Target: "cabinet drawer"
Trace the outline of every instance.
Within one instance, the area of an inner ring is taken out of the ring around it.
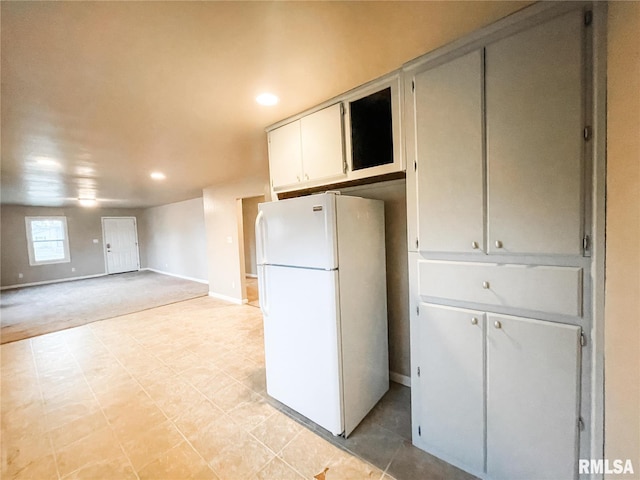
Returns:
[[[575,316],[582,316],[582,268],[574,267],[519,265],[503,265],[487,263],[476,263],[421,260],[419,264],[419,293],[424,297],[452,300],[556,314]]]

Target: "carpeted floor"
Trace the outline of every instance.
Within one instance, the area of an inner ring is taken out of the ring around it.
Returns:
[[[207,295],[208,285],[148,271],[140,271],[81,280],[7,290],[0,292],[0,321],[1,325],[0,338],[2,344],[82,325],[95,321],[105,319]]]

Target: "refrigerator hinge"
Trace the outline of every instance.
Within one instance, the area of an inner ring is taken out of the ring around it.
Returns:
[[[585,347],[587,345],[587,341],[586,337],[584,333],[585,332],[581,330],[580,335],[580,343],[582,347]]]

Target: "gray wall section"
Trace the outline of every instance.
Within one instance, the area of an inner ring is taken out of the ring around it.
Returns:
[[[143,266],[174,275],[182,276],[206,282],[208,278],[207,265],[206,238],[204,219],[203,198],[194,199],[146,209],[142,211],[138,224],[140,242],[145,253]]]
[[[257,275],[256,254],[255,222],[258,211],[258,204],[264,202],[265,200],[264,196],[244,198],[242,200],[243,228],[245,264],[245,272],[248,274]]]
[[[12,205],[1,205],[0,210],[0,249],[1,287],[40,282],[61,280],[76,277],[104,274],[105,270],[101,217],[106,216],[132,216],[140,219],[141,209],[88,209],[77,207],[54,208],[48,207],[31,207]],[[69,240],[71,262],[36,266],[29,266],[25,220],[25,216],[66,216]],[[143,246],[140,246],[141,266],[143,258]],[[21,272],[24,278],[18,278]],[[99,243],[92,243],[95,238]]]
[[[410,377],[409,299],[408,269],[406,192],[404,179],[395,181],[342,189],[343,194],[375,199],[383,200],[385,205],[385,241],[386,255],[387,289],[388,327],[389,333],[389,367],[391,372]]]

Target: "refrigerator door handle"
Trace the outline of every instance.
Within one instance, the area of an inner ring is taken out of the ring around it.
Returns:
[[[266,267],[264,266],[260,268],[259,267],[258,276],[259,306],[264,316],[267,317],[268,315],[268,304],[266,284]]]
[[[256,242],[257,264],[261,265],[266,263],[266,235],[264,215],[263,211],[259,211],[257,215],[255,223],[256,237]]]

